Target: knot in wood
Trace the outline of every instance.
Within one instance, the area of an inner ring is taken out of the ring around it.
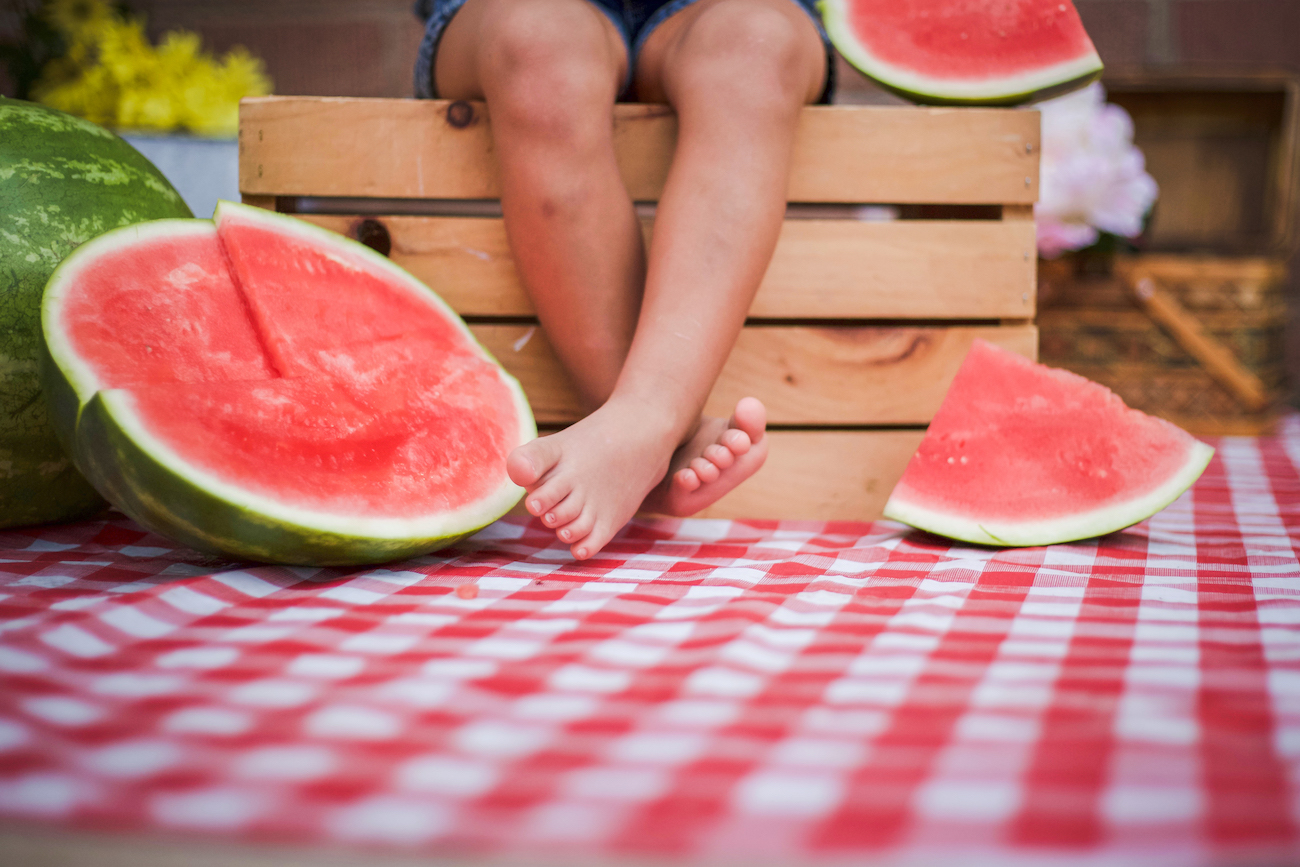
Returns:
[[[462,100],[452,101],[446,111],[447,122],[454,128],[462,129],[469,126],[474,120],[474,108],[467,102]]]
[[[391,236],[386,226],[378,220],[372,219],[364,219],[357,224],[355,230],[355,236],[358,241],[385,256],[389,256],[392,247]]]

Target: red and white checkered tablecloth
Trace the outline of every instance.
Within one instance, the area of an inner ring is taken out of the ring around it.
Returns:
[[[889,523],[636,522],[596,559],[577,565],[540,525],[504,520],[443,554],[360,571],[234,564],[178,548],[121,517],[0,534],[0,820],[25,827],[112,831],[507,859],[522,853],[609,862],[656,860],[736,864],[936,860],[940,863],[1214,864],[1300,862],[1300,420],[1288,418],[1277,438],[1227,438],[1196,488],[1147,523],[1102,539],[1045,548],[996,551],[951,543]]]

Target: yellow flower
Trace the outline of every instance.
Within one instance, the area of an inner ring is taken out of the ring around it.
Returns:
[[[66,56],[48,64],[32,91],[36,100],[101,124],[124,129],[163,131],[185,128],[201,134],[228,136],[237,133],[238,103],[243,96],[269,94],[271,86],[261,61],[238,46],[218,60],[202,50],[199,35],[181,30],[168,32],[156,48],[148,42],[142,20],[117,18],[106,0],[49,0],[48,14],[68,31],[69,49]]]
[[[124,85],[152,75],[157,66],[157,56],[144,33],[143,23],[137,20],[125,22],[116,21],[105,25],[98,31],[98,59],[100,64],[108,70],[115,80]]]

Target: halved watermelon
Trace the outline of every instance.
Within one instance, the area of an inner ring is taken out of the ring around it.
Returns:
[[[223,201],[212,220],[160,220],[110,232],[76,250],[54,273],[45,291],[42,314],[47,353],[43,376],[57,432],[77,466],[105,497],[143,525],[201,550],[263,561],[322,565],[373,563],[435,550],[481,528],[509,510],[523,494],[505,475],[507,453],[537,433],[519,384],[477,343],[464,324],[429,288],[365,246],[291,218]]]
[[[984,341],[976,341],[958,372],[938,412],[885,507],[884,516],[951,538],[988,545],[1038,546],[1097,536],[1135,524],[1165,507],[1196,481],[1209,463],[1214,450],[1168,422],[1128,408],[1114,392],[1073,373],[1040,365]]]
[[[1046,98],[1084,85],[1100,76],[1103,66],[1071,0],[820,0],[825,27],[837,49],[849,63],[882,86],[912,101],[929,104],[1020,104]]]

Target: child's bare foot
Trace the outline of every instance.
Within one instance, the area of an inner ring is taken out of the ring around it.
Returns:
[[[667,476],[648,495],[642,505],[642,510],[681,517],[692,515],[711,505],[757,471],[766,459],[768,443],[765,437],[766,413],[764,405],[755,398],[747,397],[739,401],[731,419],[725,422],[719,418],[705,418],[692,438],[674,453]]]
[[[525,508],[558,534],[578,560],[595,555],[643,505],[648,510],[677,515],[690,514],[711,503],[756,471],[766,457],[765,410],[759,401],[749,398],[741,401],[731,422],[725,426],[720,419],[706,419],[694,436],[678,449],[672,429],[641,407],[624,408],[611,402],[567,429],[516,448],[508,458],[507,469],[512,480],[526,489]]]

